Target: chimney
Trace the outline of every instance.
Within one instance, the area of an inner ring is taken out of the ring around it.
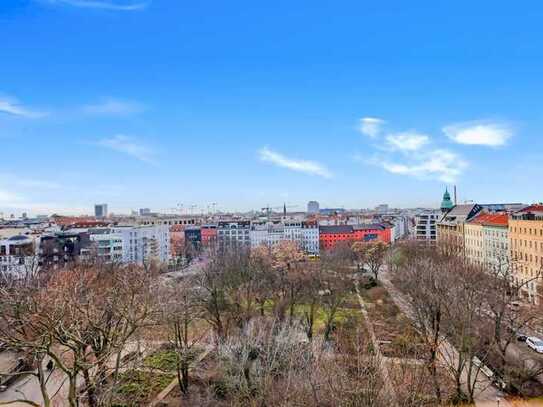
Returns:
[[[457,189],[455,184],[454,186],[454,203],[456,207],[457,204]]]

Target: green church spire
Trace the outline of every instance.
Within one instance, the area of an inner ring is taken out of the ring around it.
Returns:
[[[441,205],[441,208],[442,212],[446,212],[453,208],[454,205],[452,201],[449,193],[447,187],[444,194]]]

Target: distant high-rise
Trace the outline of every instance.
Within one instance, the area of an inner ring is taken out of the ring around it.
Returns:
[[[378,213],[383,214],[388,212],[389,211],[389,207],[388,204],[379,204],[375,209]]]
[[[319,207],[319,202],[315,201],[309,201],[307,205],[307,212],[310,214],[315,214],[319,213],[320,205]]]
[[[94,209],[96,219],[97,218],[103,218],[107,217],[108,213],[108,211],[107,204],[95,204]]]
[[[149,208],[140,208],[139,211],[139,215],[142,216],[146,216],[150,215],[151,211]]]

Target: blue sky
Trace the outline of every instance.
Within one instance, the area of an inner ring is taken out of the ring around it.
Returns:
[[[246,209],[288,203],[303,208],[308,200],[317,199],[322,206],[355,208],[372,207],[380,203],[406,207],[438,205],[445,185],[458,184],[459,200],[532,202],[543,200],[543,104],[542,2],[451,1],[256,1],[100,0],[3,0],[0,4],[0,213],[91,212],[94,202],[108,202],[111,211],[124,212],[142,207],[163,210],[182,204],[205,208],[214,201],[219,209]]]

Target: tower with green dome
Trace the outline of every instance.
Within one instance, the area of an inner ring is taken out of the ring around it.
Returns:
[[[445,213],[452,209],[454,206],[447,188],[446,187],[445,193],[444,193],[441,205],[441,210],[444,214]]]

